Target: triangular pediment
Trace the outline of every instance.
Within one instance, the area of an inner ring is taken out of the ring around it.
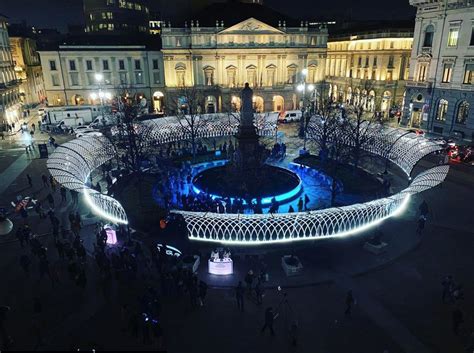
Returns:
[[[243,21],[220,32],[219,34],[246,34],[250,33],[255,34],[285,34],[278,29],[267,24],[254,18],[250,18]]]

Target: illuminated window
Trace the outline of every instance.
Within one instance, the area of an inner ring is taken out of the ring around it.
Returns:
[[[387,70],[386,79],[388,81],[392,81],[393,77],[393,73],[392,70]]]
[[[473,84],[474,82],[473,78],[474,68],[474,64],[467,64],[465,68],[464,78],[463,83],[466,84]]]
[[[459,28],[450,28],[448,36],[448,41],[447,43],[448,47],[456,47],[458,42],[459,32]]]
[[[390,57],[389,55],[388,63],[387,67],[390,68],[394,68],[394,57],[392,54]]]
[[[438,112],[437,110],[436,120],[441,121],[445,121],[446,117],[446,113],[448,108],[448,101],[444,99],[440,99],[438,106]]]
[[[469,104],[467,101],[463,101],[459,104],[458,111],[456,117],[456,123],[459,124],[465,124],[469,115]]]
[[[453,65],[451,64],[444,64],[443,69],[443,73],[442,82],[444,83],[448,83],[451,81],[452,71]]]
[[[423,64],[419,64],[418,68],[418,72],[417,81],[418,81],[422,82],[426,80],[427,72],[427,64],[425,63],[421,63]]]
[[[119,0],[119,7],[121,8],[125,8],[126,6],[126,1],[124,0]]]
[[[107,0],[107,5],[114,5],[115,4],[115,0]]]

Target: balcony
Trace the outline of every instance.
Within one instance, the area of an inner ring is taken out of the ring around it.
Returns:
[[[407,80],[406,82],[406,86],[409,87],[413,87],[430,89],[432,86],[432,82],[420,81]]]

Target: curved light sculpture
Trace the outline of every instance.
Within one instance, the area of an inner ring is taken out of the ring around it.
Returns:
[[[449,170],[449,166],[445,165],[432,168],[416,176],[408,187],[395,195],[366,203],[315,211],[288,213],[248,215],[182,211],[176,210],[172,212],[182,215],[185,219],[190,239],[203,241],[247,245],[289,242],[331,237],[343,237],[363,231],[403,211],[412,195],[436,186],[444,180]],[[128,224],[126,212],[118,201],[107,195],[98,192],[89,186],[89,177],[94,170],[116,156],[116,152],[112,144],[104,137],[81,137],[58,147],[48,160],[47,165],[50,172],[59,183],[67,188],[83,193],[92,211],[106,220],[120,224]],[[441,150],[440,146],[414,133],[410,134],[405,130],[374,125],[367,127],[372,130],[369,138],[361,147],[363,150],[386,158],[399,167],[410,178],[413,169],[420,159],[433,152]],[[150,145],[155,145],[189,139],[189,133],[175,117],[167,117],[144,122],[152,127],[146,139]],[[236,135],[239,115],[227,114],[208,114],[201,117],[206,121],[201,124],[197,132],[197,138],[204,138]],[[255,124],[260,136],[275,136],[278,114],[274,114],[257,114]],[[307,137],[321,132],[321,119],[310,122]],[[347,138],[347,145],[351,145],[351,140]]]

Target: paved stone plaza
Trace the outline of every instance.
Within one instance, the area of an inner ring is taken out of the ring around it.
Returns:
[[[231,279],[217,280],[206,274],[206,266],[201,265],[198,276],[210,285],[203,307],[192,308],[188,294],[161,294],[161,314],[159,319],[164,337],[161,346],[156,340],[146,345],[140,332],[137,339],[127,329],[128,310],[137,305],[137,299],[151,286],[158,288],[161,280],[155,270],[144,264],[140,267],[136,278],[123,277],[104,280],[100,277],[93,255],[95,236],[93,224],[96,220],[81,201],[74,207],[68,194],[67,202],[62,202],[58,191],[55,196],[56,212],[61,222],[67,224],[68,213],[77,210],[86,222],[81,231],[87,250],[86,270],[87,283],[83,289],[69,280],[65,262],[59,258],[52,239],[49,219],[40,220],[34,212],[30,212],[28,222],[46,245],[51,265],[59,282],[52,283],[48,277],[40,278],[34,257],[29,277],[20,269],[19,258],[30,249],[22,249],[13,232],[0,239],[0,268],[3,283],[0,290],[0,305],[11,306],[6,327],[14,342],[11,348],[15,350],[63,350],[67,349],[148,350],[166,349],[170,352],[202,352],[212,350],[234,352],[263,352],[380,353],[462,352],[471,342],[474,323],[472,312],[474,293],[471,270],[474,263],[472,252],[474,241],[472,213],[468,200],[474,196],[473,168],[469,166],[453,164],[447,179],[443,185],[412,198],[409,208],[404,214],[383,224],[381,230],[389,248],[385,254],[376,256],[362,250],[365,234],[332,242],[316,242],[294,250],[307,268],[302,276],[286,279],[280,265],[278,251],[261,254],[263,261],[268,265],[269,281],[266,285],[263,305],[257,305],[254,297],[245,297],[243,314],[237,310],[234,287],[256,263],[255,257],[242,255],[236,262],[236,273]],[[18,137],[14,136],[0,142],[0,206],[7,207],[19,194],[44,200],[50,191],[42,186],[41,175],[47,173],[45,161],[37,158],[37,151],[27,155]],[[452,330],[453,304],[443,304],[441,281],[449,274],[464,287],[465,299],[457,301],[465,320],[457,337]],[[260,334],[266,306],[273,306],[279,315],[275,322],[276,335]],[[423,198],[428,202],[430,213],[426,228],[421,237],[415,233],[418,207]],[[284,126],[284,132],[290,155],[297,155],[296,126]],[[144,250],[161,239],[158,231],[151,236],[135,235],[135,239],[143,244]],[[294,321],[298,322],[298,343],[295,347],[290,344],[288,325]],[[344,316],[347,291],[352,289],[355,300],[351,317]],[[34,309],[35,297],[43,303],[41,313]],[[26,173],[33,177],[33,187],[29,189]],[[17,216],[12,219],[16,227],[24,221]],[[421,161],[421,167],[432,165],[430,159]],[[288,305],[282,305],[283,293],[287,293]],[[204,245],[202,263],[208,257]],[[61,143],[69,138],[56,138]]]

